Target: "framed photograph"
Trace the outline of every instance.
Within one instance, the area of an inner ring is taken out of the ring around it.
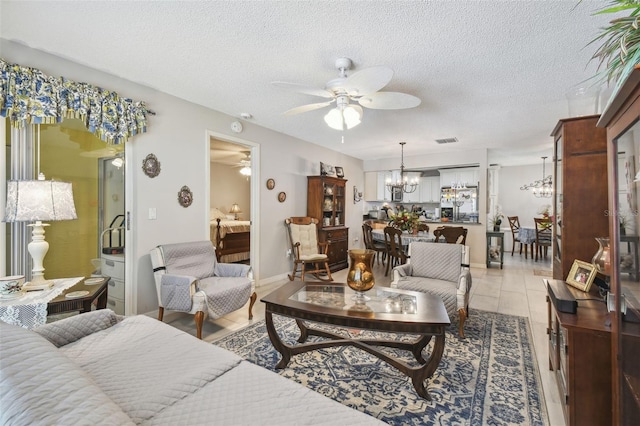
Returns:
[[[572,267],[566,280],[566,283],[584,292],[588,292],[594,280],[597,273],[594,265],[593,264],[578,260],[574,260]]]
[[[334,176],[335,174],[335,172],[334,167],[325,163],[322,162],[320,163],[321,175],[326,176]]]
[[[335,166],[335,171],[336,175],[338,178],[342,178],[344,177],[344,173],[343,168],[339,166]]]
[[[286,200],[286,193],[284,192],[280,192],[278,195],[278,201],[282,203],[283,202]]]
[[[270,190],[274,189],[275,185],[275,180],[271,178],[269,178],[266,182],[266,186],[268,190]]]

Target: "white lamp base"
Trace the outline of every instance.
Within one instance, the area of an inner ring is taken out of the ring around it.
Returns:
[[[33,261],[33,265],[31,281],[24,285],[28,289],[42,289],[39,287],[49,288],[52,284],[52,282],[45,279],[43,261],[49,249],[49,244],[45,239],[44,235],[45,235],[44,227],[50,225],[40,222],[42,221],[37,221],[33,224],[27,225],[33,227],[32,236],[32,240],[28,245],[28,249]]]

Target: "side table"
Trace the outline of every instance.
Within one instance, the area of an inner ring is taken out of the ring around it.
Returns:
[[[85,283],[88,279],[86,279],[65,291],[60,295],[48,302],[47,307],[47,315],[78,311],[80,313],[91,311],[91,306],[94,301],[96,302],[96,309],[105,309],[107,304],[108,283],[109,277],[92,277],[91,280],[101,280],[95,284],[89,285]],[[64,295],[75,291],[88,291],[88,295],[78,298],[68,298]]]
[[[486,231],[487,250],[486,255],[487,256],[486,261],[487,267],[490,267],[490,263],[500,263],[500,269],[504,268],[503,267],[504,247],[504,232],[494,231]],[[499,253],[492,252],[491,247],[492,247],[491,243],[493,238],[498,240],[498,246]]]

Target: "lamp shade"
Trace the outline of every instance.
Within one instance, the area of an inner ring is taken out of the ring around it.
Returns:
[[[7,198],[4,222],[39,221],[53,221],[77,219],[76,211],[73,198],[72,183],[42,180],[12,180],[7,182]]]
[[[235,213],[233,214],[241,213],[241,211],[238,204],[236,203],[234,203],[231,208],[230,211],[230,213]]]

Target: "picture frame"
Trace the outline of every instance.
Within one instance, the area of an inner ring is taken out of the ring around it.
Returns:
[[[142,162],[142,169],[145,175],[151,178],[158,176],[161,170],[160,163],[157,158],[153,153],[149,153]]]
[[[342,167],[340,166],[335,166],[335,169],[336,177],[340,178],[344,178],[344,172]]]
[[[284,192],[279,192],[278,195],[278,200],[281,204],[282,203],[286,200],[286,193]]]
[[[181,206],[186,208],[190,206],[192,204],[193,200],[193,194],[189,187],[185,185],[186,186],[182,186],[182,187],[178,193],[178,201]]]
[[[266,186],[268,190],[273,190],[275,186],[275,180],[273,178],[269,178],[266,182]]]
[[[333,166],[322,162],[321,161],[320,166],[321,175],[326,176],[333,176],[335,175],[335,171]]]
[[[578,260],[574,260],[572,267],[566,280],[567,284],[584,292],[588,292],[590,289],[597,274],[595,267],[593,264]]]

